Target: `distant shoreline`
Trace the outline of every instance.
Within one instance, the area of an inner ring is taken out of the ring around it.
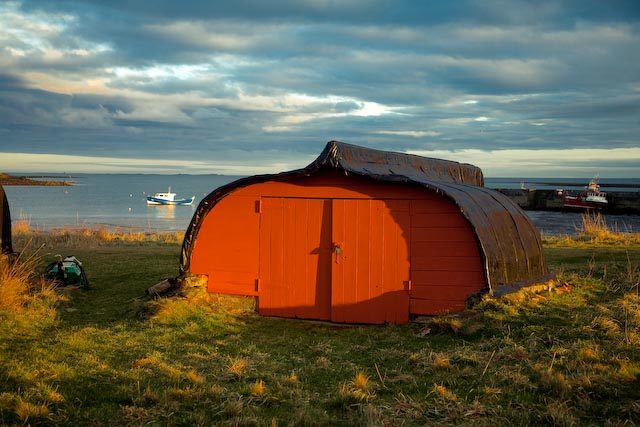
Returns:
[[[73,181],[62,180],[66,177],[60,176],[17,176],[4,173],[0,173],[0,185],[13,186],[70,186],[75,185]],[[60,180],[38,180],[32,178],[63,178]]]

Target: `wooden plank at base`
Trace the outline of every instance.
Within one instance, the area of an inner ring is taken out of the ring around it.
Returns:
[[[457,312],[465,309],[465,303],[460,301],[442,300],[410,299],[410,313],[413,315],[435,315],[450,312]]]
[[[208,287],[208,291],[212,293],[219,293],[232,295],[253,296],[258,296],[255,284],[247,285],[249,284],[236,284],[214,283],[210,283]]]
[[[216,270],[211,272],[208,276],[209,278],[207,288],[209,292],[222,293],[237,295],[258,296],[256,284],[256,274],[254,273],[223,271]]]

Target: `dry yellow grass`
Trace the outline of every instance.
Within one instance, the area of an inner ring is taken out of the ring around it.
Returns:
[[[16,263],[10,264],[6,257],[0,256],[0,308],[7,309],[13,311],[17,311],[21,310],[29,295],[29,290],[30,272],[25,264]]]
[[[434,384],[433,391],[435,395],[442,399],[446,401],[453,402],[455,402],[459,400],[458,396],[452,391],[443,385],[439,384]]]
[[[204,384],[206,379],[205,378],[205,377],[200,374],[196,371],[192,369],[192,370],[188,371],[185,376],[189,381],[195,384]]]
[[[20,255],[11,263],[8,257],[0,255],[0,310],[5,310],[27,316],[30,310],[32,315],[44,314],[58,301],[64,300],[63,296],[56,293],[53,285],[35,276],[34,271],[35,267],[40,261],[36,254],[25,258]]]
[[[587,362],[598,361],[600,358],[600,350],[597,345],[591,345],[580,348],[577,352],[576,357],[577,355],[577,360],[582,361],[589,361]]]
[[[342,402],[344,404],[348,405],[357,402],[367,401],[374,397],[373,385],[369,377],[362,371],[358,371],[352,380],[347,383],[340,383],[338,386],[338,391],[337,396]]]
[[[607,225],[605,217],[601,213],[596,213],[592,214],[588,212],[583,214],[582,215],[582,223],[579,232],[588,235],[598,236],[600,235],[604,237],[609,235],[612,232]]]
[[[436,368],[445,369],[451,368],[452,366],[450,358],[447,357],[442,355],[436,355],[433,360],[433,364]]]
[[[602,243],[607,242],[612,243],[619,242],[640,243],[640,233],[627,232],[623,232],[610,226],[607,222],[605,216],[600,213],[591,213],[587,212],[582,215],[582,222],[577,230],[579,239],[586,240],[596,243]]]
[[[358,371],[353,381],[354,388],[362,393],[369,393],[371,388],[370,379],[363,371]]]
[[[18,220],[13,225],[13,230],[14,240],[19,243],[28,239],[33,244],[39,245],[43,243],[70,245],[84,247],[90,247],[96,244],[118,242],[152,242],[170,244],[181,243],[184,237],[183,232],[145,232],[119,229],[121,228],[109,229],[104,227],[96,228],[82,228],[66,227],[54,228],[46,232],[32,229],[28,220]]]
[[[627,227],[620,228],[616,225],[612,226],[607,223],[605,216],[598,212],[594,213],[583,213],[581,224],[576,227],[576,232],[574,236],[565,235],[563,236],[543,236],[543,242],[546,246],[577,247],[591,247],[595,245],[611,246],[610,245],[632,246],[640,244],[640,232],[635,232]]]
[[[263,380],[259,379],[256,382],[250,386],[250,394],[254,397],[263,397],[266,393],[266,387]]]
[[[26,422],[30,419],[35,418],[40,418],[48,415],[50,411],[46,406],[42,405],[38,405],[23,401],[21,401],[16,405],[15,410],[16,414],[23,420]]]
[[[299,382],[299,378],[295,371],[292,371],[289,375],[285,375],[283,379],[284,381],[285,382],[289,384],[296,384]]]
[[[227,371],[231,374],[236,377],[242,377],[245,373],[248,367],[249,363],[247,359],[242,357],[238,358],[233,358],[229,360],[227,367]]]
[[[13,233],[18,234],[27,234],[31,232],[31,228],[30,224],[27,220],[19,219],[13,223],[12,230],[13,228]]]
[[[133,366],[138,367],[151,367],[157,365],[162,362],[161,361],[161,357],[159,353],[155,351],[155,353],[133,361]]]
[[[15,234],[30,234],[32,231],[30,218],[27,217],[21,212],[18,219],[13,221],[12,228],[12,232]]]

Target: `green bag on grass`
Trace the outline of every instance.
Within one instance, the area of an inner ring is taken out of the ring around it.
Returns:
[[[48,265],[45,270],[44,276],[46,279],[58,281],[61,285],[78,285],[88,289],[89,285],[89,282],[81,262],[74,256],[68,256],[63,259],[61,255],[57,255],[58,260]]]

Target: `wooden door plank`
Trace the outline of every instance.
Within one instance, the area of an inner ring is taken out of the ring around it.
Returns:
[[[409,278],[409,245],[405,237],[410,235],[410,201],[398,200],[333,200],[333,240],[342,244],[342,255],[334,259],[332,277],[332,320],[339,322],[368,323],[404,323],[408,321],[409,307],[409,299],[407,285]]]
[[[329,201],[312,199],[274,198],[264,198],[261,219],[259,312],[265,315],[330,320],[330,297],[330,238],[331,218]]]

